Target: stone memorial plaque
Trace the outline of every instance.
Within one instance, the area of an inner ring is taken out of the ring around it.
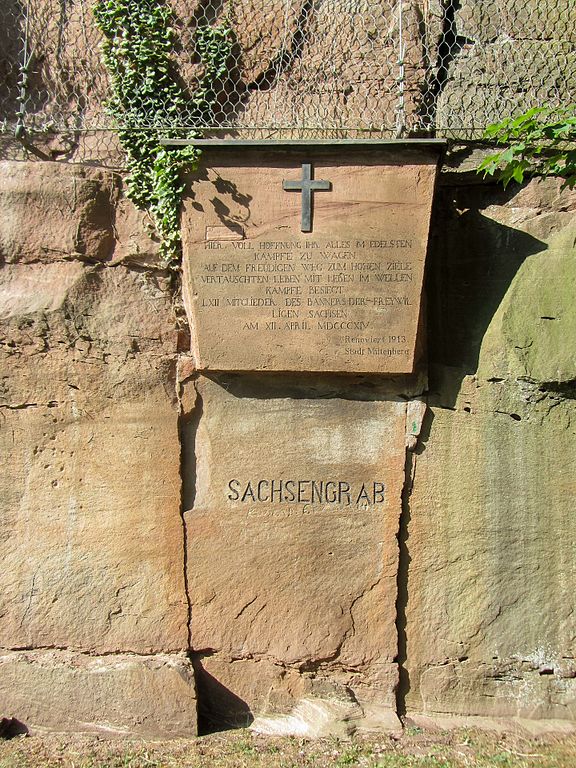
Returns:
[[[200,170],[194,175],[183,217],[184,270],[184,298],[192,332],[193,351],[199,370],[261,370],[408,373],[413,371],[429,223],[438,154],[437,148],[354,143],[265,146],[226,144],[204,148]]]

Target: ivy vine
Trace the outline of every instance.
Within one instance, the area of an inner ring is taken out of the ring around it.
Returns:
[[[127,196],[140,208],[149,211],[161,241],[161,254],[164,266],[176,268],[181,257],[180,209],[184,186],[182,172],[196,169],[201,152],[198,147],[190,145],[180,147],[162,146],[161,139],[176,135],[189,139],[198,138],[198,132],[184,126],[210,123],[217,100],[217,84],[227,74],[227,65],[232,47],[232,36],[228,23],[196,29],[196,48],[203,66],[203,73],[193,94],[188,97],[176,78],[171,56],[175,35],[172,24],[172,13],[165,0],[97,0],[93,10],[97,25],[104,35],[103,60],[110,76],[112,94],[107,103],[107,111],[115,120],[120,142],[127,155]]]
[[[576,188],[576,103],[561,107],[536,107],[514,117],[510,117],[488,127],[484,134],[484,138],[494,144],[504,146],[505,148],[485,158],[478,168],[485,176],[495,176],[506,187],[512,180],[521,183],[528,175],[553,176],[565,179],[561,188]]]

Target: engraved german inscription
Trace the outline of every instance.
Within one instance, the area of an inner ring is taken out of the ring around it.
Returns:
[[[212,262],[213,243],[207,243],[204,252],[199,251],[199,281],[202,289],[201,308],[222,314],[230,308],[242,310],[237,314],[243,330],[259,333],[263,328],[277,335],[299,331],[309,335],[321,332],[333,337],[333,342],[344,346],[346,355],[401,356],[408,358],[411,353],[406,333],[378,333],[387,315],[402,323],[402,315],[410,314],[415,299],[407,288],[414,280],[413,262],[406,259],[385,259],[371,260],[374,248],[385,248],[389,251],[401,250],[410,253],[414,241],[406,239],[374,243],[370,240],[340,241],[319,238],[305,241],[248,241],[226,244],[226,258],[232,259],[236,250],[236,261]],[[222,286],[233,287],[232,295],[220,296]]]

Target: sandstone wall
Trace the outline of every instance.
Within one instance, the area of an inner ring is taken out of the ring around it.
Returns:
[[[384,382],[336,377],[233,376],[197,381],[173,308],[174,298],[142,216],[123,198],[120,178],[96,168],[48,163],[4,163],[0,170],[0,313],[2,368],[0,431],[4,469],[1,480],[0,553],[4,585],[0,599],[0,696],[5,712],[31,725],[165,736],[188,735],[196,729],[194,665],[204,711],[213,716],[249,719],[265,709],[287,710],[303,696],[348,696],[348,717],[358,717],[358,707],[382,725],[381,709],[393,711],[397,675],[399,711],[574,719],[576,695],[574,600],[575,332],[576,198],[553,181],[533,182],[506,192],[473,176],[444,172],[437,192],[427,278],[428,413],[406,474],[412,479],[386,542],[399,534],[400,551],[385,550],[385,570],[372,572],[382,534],[371,520],[360,520],[361,545],[344,517],[333,530],[322,526],[312,538],[271,521],[214,518],[209,463],[242,461],[235,444],[264,465],[306,445],[307,431],[298,432],[299,414],[317,414],[325,430],[339,436],[326,456],[352,455],[361,474],[362,455],[352,425],[365,420],[378,450],[403,407]],[[320,541],[324,559],[308,571],[272,557],[264,526],[281,546],[310,550]],[[271,431],[279,424],[276,440],[258,443],[259,430]],[[407,398],[425,389],[421,377],[404,390]],[[301,618],[296,628],[287,620],[292,610]],[[398,617],[393,603],[398,582]]]
[[[458,186],[454,178],[441,188],[437,197],[429,269],[429,412],[412,466],[413,484],[408,502],[406,539],[407,601],[400,620],[405,622],[407,667],[402,692],[410,711],[574,719],[576,702],[574,591],[574,514],[576,455],[576,369],[574,295],[576,279],[576,195],[563,191],[557,181],[535,181],[507,192],[477,182]]]
[[[97,170],[67,165],[4,163],[0,169],[0,305],[2,372],[0,431],[2,450],[0,553],[3,587],[0,597],[0,701],[27,725],[49,725],[163,735],[188,734],[196,728],[195,692],[190,663],[183,654],[188,646],[188,609],[184,581],[175,360],[177,335],[166,276],[152,268],[143,270],[141,265],[155,256],[136,214],[120,198],[119,178]]]
[[[574,46],[576,34],[576,7],[568,0],[541,3],[536,0],[462,0],[439,3],[445,7],[445,35],[439,46],[439,58],[441,86],[438,90],[436,104],[436,125],[448,136],[458,135],[480,138],[487,125],[535,106],[566,105],[573,101],[576,82],[576,56]],[[438,0],[432,0],[432,14],[437,13]]]

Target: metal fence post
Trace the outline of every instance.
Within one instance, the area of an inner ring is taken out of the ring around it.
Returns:
[[[30,58],[28,49],[29,35],[29,11],[27,2],[24,6],[25,19],[24,22],[24,36],[22,42],[22,48],[19,65],[18,94],[17,101],[18,107],[16,115],[15,137],[21,139],[25,134],[25,126],[26,104],[28,97],[29,71]]]
[[[406,124],[405,103],[405,71],[404,60],[405,52],[404,29],[403,4],[403,0],[398,0],[397,15],[398,13],[398,57],[397,61],[398,71],[397,81],[398,93],[398,104],[396,110],[396,137],[401,138],[405,133]]]

